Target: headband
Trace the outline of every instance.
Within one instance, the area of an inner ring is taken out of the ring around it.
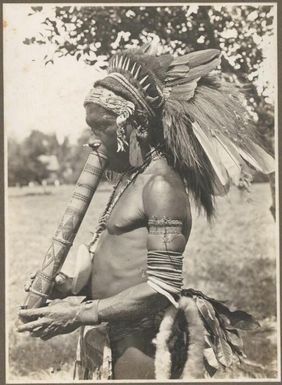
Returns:
[[[135,110],[135,106],[133,102],[128,101],[109,90],[105,88],[100,86],[96,86],[91,89],[87,95],[84,102],[84,107],[90,103],[94,103],[100,105],[106,109],[111,111],[118,115],[128,114],[129,116],[133,114]]]
[[[109,90],[105,88],[98,86],[94,86],[89,92],[85,99],[84,103],[84,107],[90,103],[94,103],[101,106],[106,109],[118,115],[116,120],[117,126],[117,135],[118,145],[117,152],[121,151],[125,151],[125,147],[129,145],[128,144],[126,136],[125,127],[127,119],[133,115],[135,111],[135,106],[133,102],[128,101]]]

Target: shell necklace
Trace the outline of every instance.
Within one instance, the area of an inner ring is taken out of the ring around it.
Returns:
[[[99,219],[97,227],[92,239],[89,244],[89,250],[92,254],[95,251],[98,239],[99,239],[101,234],[106,228],[107,223],[112,212],[115,206],[127,188],[132,184],[139,174],[140,174],[149,166],[150,162],[164,157],[164,154],[162,153],[156,148],[149,152],[146,156],[143,164],[137,168],[136,167],[132,167],[125,171],[121,176],[117,183],[114,185],[113,190],[110,196],[105,209]],[[125,175],[130,174],[131,174],[124,186],[119,190],[118,195],[116,192],[122,181]]]

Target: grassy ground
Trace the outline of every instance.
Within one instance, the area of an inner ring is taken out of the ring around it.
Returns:
[[[268,184],[258,184],[253,186],[253,193],[244,195],[234,188],[226,198],[217,199],[218,212],[213,224],[209,226],[204,217],[195,215],[191,236],[185,252],[185,286],[201,290],[215,298],[228,300],[230,305],[251,312],[261,323],[261,328],[245,335],[245,346],[250,358],[265,368],[254,368],[250,372],[237,370],[218,375],[222,377],[276,377],[276,312],[275,251],[275,229],[273,220],[269,211],[270,201],[270,190]],[[77,332],[67,336],[59,336],[49,341],[45,342],[18,334],[15,329],[17,317],[17,306],[23,303],[24,297],[23,284],[29,273],[36,270],[40,266],[42,259],[72,191],[72,187],[62,186],[56,189],[48,187],[44,195],[40,188],[33,190],[27,188],[19,189],[13,188],[9,190],[7,227],[8,225],[7,282],[7,307],[9,342],[9,370],[8,379],[21,381],[36,380],[55,381],[72,379],[72,365],[75,355]],[[71,273],[77,248],[80,243],[89,240],[90,231],[94,229],[97,218],[103,209],[109,193],[107,186],[102,186],[96,194],[83,223],[64,269],[67,273]]]

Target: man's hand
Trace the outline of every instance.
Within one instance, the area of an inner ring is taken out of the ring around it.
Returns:
[[[55,283],[52,291],[50,294],[50,299],[63,299],[69,296],[73,295],[72,292],[72,284],[73,278],[68,276],[62,272],[61,272],[56,275],[55,279]]]
[[[32,337],[39,337],[43,340],[47,340],[60,334],[70,333],[83,324],[79,318],[79,314],[83,305],[79,304],[73,304],[65,300],[53,300],[48,306],[36,309],[20,310],[19,315],[20,319],[26,323],[18,327],[18,332],[24,332],[29,331]]]
[[[72,284],[73,278],[68,276],[62,272],[61,272],[56,275],[56,276],[54,280],[54,286],[50,294],[49,295],[49,299],[63,299],[69,296],[73,295],[72,292]],[[36,276],[36,272],[32,272],[34,273],[31,273],[29,278],[25,283],[25,291],[29,291],[30,287],[31,287]]]

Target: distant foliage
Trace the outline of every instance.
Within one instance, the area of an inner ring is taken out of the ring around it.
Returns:
[[[50,135],[34,130],[27,138],[20,142],[13,138],[8,138],[8,182],[9,186],[22,185],[26,185],[30,182],[35,182],[40,184],[44,179],[48,180],[51,172],[47,165],[42,159],[42,155],[56,156],[59,166],[55,171],[56,177],[61,183],[75,183],[85,163],[89,151],[86,149],[82,149],[82,144],[87,143],[89,135],[89,131],[85,130],[75,145],[71,145],[67,137],[60,145],[55,134]]]
[[[91,65],[95,65],[102,68],[106,67],[105,60],[119,49],[137,45],[146,40],[148,35],[157,34],[165,47],[165,51],[180,53],[208,48],[219,48],[222,52],[222,69],[233,81],[241,83],[244,87],[248,103],[254,114],[259,134],[266,143],[269,150],[272,151],[273,125],[273,106],[267,102],[266,95],[259,93],[253,82],[258,76],[258,69],[263,59],[263,54],[259,44],[262,37],[273,34],[273,7],[269,5],[237,5],[227,7],[222,5],[206,6],[187,5],[183,6],[115,6],[65,6],[54,7],[54,16],[45,18],[42,29],[37,36],[25,39],[24,44],[54,44],[53,54],[44,56],[45,64],[53,63],[55,59],[64,56],[70,55]],[[32,7],[30,15],[42,11],[42,6]]]
[[[45,164],[41,162],[38,158],[40,155],[47,154],[49,145],[48,139],[47,141],[48,136],[38,131],[33,131],[22,143],[18,143],[15,139],[8,139],[8,184],[11,185],[17,185],[15,184],[25,185],[31,182],[41,183],[43,179],[47,178],[49,173]]]

